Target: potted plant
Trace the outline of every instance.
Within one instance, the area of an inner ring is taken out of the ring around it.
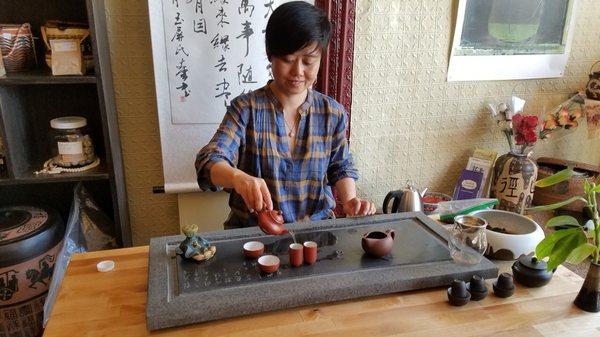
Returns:
[[[529,211],[542,211],[553,210],[576,201],[583,201],[585,204],[583,212],[588,220],[582,224],[572,216],[566,215],[560,215],[552,218],[546,223],[546,227],[556,228],[558,225],[565,228],[557,231],[549,235],[536,246],[535,254],[538,259],[548,258],[547,269],[552,270],[566,261],[573,264],[578,264],[590,257],[591,263],[583,285],[575,300],[575,304],[584,311],[595,312],[600,311],[600,219],[598,209],[598,201],[595,194],[600,193],[600,186],[593,182],[589,182],[584,179],[584,194],[580,196],[575,196],[563,201],[554,204],[532,207]],[[553,175],[535,182],[537,187],[547,187],[565,181],[577,173],[571,168],[567,168]]]

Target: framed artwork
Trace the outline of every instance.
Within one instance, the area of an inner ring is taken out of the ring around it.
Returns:
[[[460,0],[459,4],[448,72],[448,81],[499,80],[561,77],[564,73],[564,69],[568,58],[574,27],[574,13],[577,0]]]

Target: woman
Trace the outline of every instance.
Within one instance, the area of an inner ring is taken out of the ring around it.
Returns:
[[[316,80],[323,51],[327,48],[332,25],[322,11],[302,0],[283,4],[273,12],[268,22],[265,35],[267,56],[271,63],[273,78],[261,89],[239,96],[232,101],[222,122],[213,138],[197,155],[196,167],[199,186],[203,190],[217,190],[224,188],[231,191],[229,202],[231,212],[224,228],[256,226],[256,217],[250,214],[255,211],[277,209],[282,211],[286,222],[333,218],[334,201],[331,186],[335,186],[341,200],[345,214],[349,216],[362,216],[376,213],[374,203],[357,197],[355,183],[358,176],[353,164],[346,137],[346,115],[343,106],[331,98],[310,89]]]

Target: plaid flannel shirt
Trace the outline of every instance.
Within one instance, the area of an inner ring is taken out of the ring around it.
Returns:
[[[309,89],[306,101],[299,107],[300,119],[296,134],[296,143],[290,154],[290,144],[287,138],[282,106],[268,85],[261,89],[239,96],[232,101],[217,131],[210,142],[199,151],[195,163],[199,187],[203,190],[219,191],[223,189],[211,183],[209,172],[212,165],[220,161],[224,161],[250,175],[264,179],[272,196],[274,209],[282,210],[286,222],[332,218],[335,202],[331,188],[338,180],[347,177],[358,179],[358,175],[353,163],[346,137],[346,114],[343,106],[330,97]],[[226,228],[246,227],[257,225],[255,216],[251,216],[241,196],[231,189],[229,201],[231,212],[225,224]]]

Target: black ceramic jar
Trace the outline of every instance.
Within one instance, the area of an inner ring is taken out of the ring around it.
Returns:
[[[555,270],[549,271],[547,269],[547,264],[544,260],[539,260],[532,254],[527,255],[521,255],[517,261],[512,265],[512,269],[515,280],[519,283],[528,287],[540,287],[545,285],[550,282],[551,279]]]
[[[64,225],[58,212],[48,207],[36,206],[16,205],[12,206],[0,206],[0,336],[11,336],[20,337],[41,335],[42,331],[43,309],[56,259],[62,247],[62,241],[64,233]]]

